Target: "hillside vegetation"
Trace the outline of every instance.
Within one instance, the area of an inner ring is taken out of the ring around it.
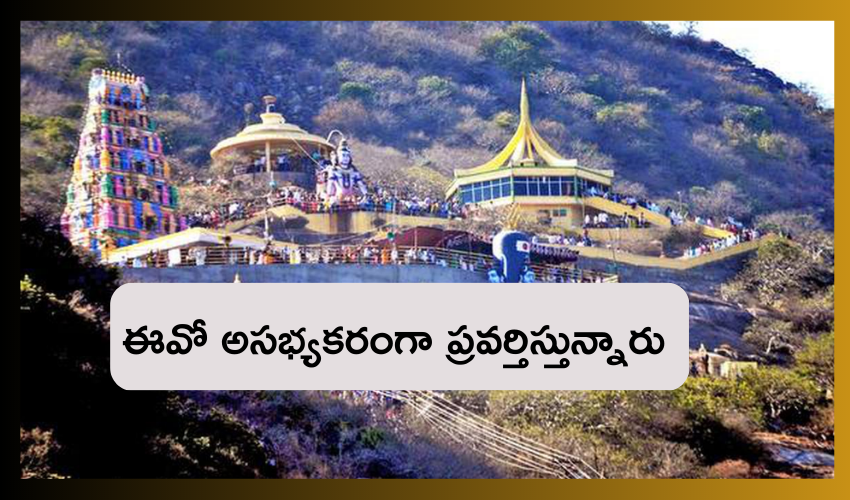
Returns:
[[[21,324],[21,477],[529,477],[535,473],[501,466],[423,419],[418,409],[394,406],[395,414],[384,417],[384,406],[353,405],[329,393],[298,391],[219,391],[185,393],[122,390],[111,380],[108,363],[108,300],[120,279],[119,272],[77,256],[67,240],[41,219],[22,215]],[[780,240],[764,245],[739,276],[725,287],[724,294],[765,311],[744,338],[762,350],[762,365],[737,379],[691,377],[675,391],[462,391],[447,393],[448,398],[494,423],[579,457],[606,477],[821,477],[833,474],[831,469],[777,463],[759,436],[768,433],[795,437],[830,453],[834,448],[834,374],[833,257],[831,247],[819,239],[822,232],[797,229],[798,244]],[[792,228],[788,220],[769,222]]]
[[[454,168],[468,168],[486,160],[509,139],[517,120],[520,75],[528,76],[532,113],[539,130],[556,149],[588,166],[614,169],[626,186],[643,185],[652,197],[684,200],[701,213],[711,214],[731,198],[734,213],[746,217],[782,210],[805,210],[832,228],[834,178],[833,111],[821,109],[815,96],[783,81],[721,45],[686,36],[673,36],[661,26],[632,22],[82,22],[26,22],[21,24],[21,170],[22,204],[57,215],[80,125],[88,75],[93,67],[125,65],[148,79],[169,152],[186,176],[209,166],[209,149],[256,117],[262,94],[275,94],[287,119],[321,135],[337,127],[353,138],[355,161],[373,179],[393,184],[415,184],[435,194],[447,183]]]

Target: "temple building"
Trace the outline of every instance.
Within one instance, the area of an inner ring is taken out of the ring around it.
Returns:
[[[272,96],[264,96],[265,112],[260,115],[261,122],[247,126],[235,136],[222,140],[211,150],[210,155],[214,161],[226,161],[232,166],[234,175],[266,176],[270,181],[276,184],[290,183],[306,188],[312,188],[315,182],[315,165],[322,158],[326,158],[335,147],[328,141],[321,137],[309,133],[292,123],[288,123],[282,114],[275,111],[276,99]]]
[[[156,131],[157,125],[149,111],[150,91],[142,76],[94,69],[89,83],[87,108],[84,117],[85,121],[73,165],[73,174],[67,189],[66,205],[61,221],[63,231],[72,244],[90,249],[99,258],[110,250],[180,231],[186,224],[178,215],[179,198],[177,188],[171,184],[170,167],[163,153],[163,144]]]
[[[564,159],[536,131],[531,121],[525,83],[523,79],[521,93],[519,125],[510,142],[490,161],[478,167],[454,171],[454,178],[446,193],[448,199],[455,198],[464,204],[470,204],[483,207],[514,205],[525,212],[531,212],[543,218],[550,219],[552,224],[570,228],[581,227],[585,215],[603,211],[586,205],[584,197],[600,195],[610,190],[614,175],[612,170],[593,169],[580,166],[576,159]]]

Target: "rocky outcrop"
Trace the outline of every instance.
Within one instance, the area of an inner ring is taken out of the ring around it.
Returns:
[[[719,295],[720,286],[740,272],[750,254],[741,254],[716,262],[684,271],[680,270],[627,265],[603,259],[581,258],[578,264],[581,268],[619,274],[621,282],[644,283],[673,283],[682,287],[688,294],[690,302],[690,346],[697,349],[702,344],[711,349],[725,343],[739,350],[747,350],[741,338],[743,333],[753,317],[752,313],[736,304],[723,301]]]

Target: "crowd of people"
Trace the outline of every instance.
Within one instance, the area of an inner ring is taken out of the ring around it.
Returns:
[[[634,217],[624,212],[621,217],[616,216],[612,216],[605,212],[600,212],[594,215],[586,214],[584,220],[582,228],[587,229],[628,228],[645,228],[650,226],[643,212],[639,213],[638,217]]]
[[[220,228],[231,222],[251,218],[269,208],[285,205],[293,206],[306,213],[326,213],[352,211],[378,212],[392,214],[446,218],[463,218],[468,216],[468,207],[457,201],[447,201],[420,196],[415,193],[401,193],[380,187],[367,188],[365,180],[354,165],[347,144],[343,139],[337,151],[331,151],[329,160],[315,155],[302,160],[315,163],[316,177],[316,189],[312,191],[293,185],[279,187],[272,183],[271,190],[265,197],[231,200],[214,208],[196,211],[187,217],[188,227]],[[552,264],[576,260],[579,252],[567,247],[593,247],[595,242],[590,235],[589,229],[614,228],[645,228],[650,226],[646,212],[653,212],[667,217],[673,226],[681,225],[690,220],[700,225],[716,227],[712,218],[690,217],[670,206],[664,207],[645,197],[621,193],[592,184],[584,193],[588,196],[597,196],[629,207],[638,214],[632,216],[625,208],[622,216],[612,215],[602,211],[584,216],[581,235],[535,235],[531,247],[539,260]],[[719,227],[730,232],[730,236],[703,243],[685,251],[684,259],[719,250],[758,237],[758,233],[744,228],[740,223],[728,217]],[[374,259],[376,263],[396,263],[399,259],[394,249],[383,249],[376,255],[369,254],[367,258],[358,252],[358,259]],[[287,262],[302,258],[309,262],[332,263],[333,259],[351,260],[346,255],[327,258],[306,254],[298,257],[283,255],[278,259]],[[251,263],[262,263],[270,259],[263,255],[257,255],[247,259]],[[259,159],[248,171],[261,171],[264,165]],[[288,157],[278,161],[280,169],[289,166]],[[405,256],[406,261],[415,261],[419,256]],[[465,268],[471,264],[458,262],[458,267]],[[372,252],[366,247],[363,252]]]
[[[291,155],[284,153],[278,155],[272,160],[273,171],[278,172],[309,172],[313,167],[313,161],[309,156]],[[266,162],[266,158],[262,155],[250,161],[233,167],[233,175],[254,174],[267,173]]]
[[[713,240],[709,242],[704,242],[699,245],[687,249],[682,258],[686,259],[693,258],[728,248],[744,242],[752,241],[759,238],[760,234],[758,230],[730,224],[723,228],[731,233],[728,237]]]
[[[591,186],[588,190],[588,194],[591,196],[598,196],[611,201],[631,206],[632,210],[638,207],[642,207],[657,213],[661,213],[661,207],[657,204],[650,200],[632,195],[621,194],[610,190],[599,189],[595,186]]]
[[[259,214],[268,207],[290,205],[306,213],[325,213],[355,211],[365,211],[404,215],[447,218],[459,218],[464,216],[463,208],[458,202],[436,200],[429,197],[421,197],[414,195],[408,197],[400,196],[386,189],[382,189],[357,196],[350,200],[332,203],[320,199],[317,194],[296,186],[286,186],[276,189],[264,199],[249,199],[233,200],[210,209],[195,211],[187,216],[187,227],[220,228],[231,222],[247,219]]]
[[[554,248],[565,247],[589,247],[594,246],[594,241],[590,238],[588,230],[584,229],[580,238],[573,235],[565,236],[561,234],[549,235],[532,235],[532,248],[538,247],[545,248],[553,248],[552,246],[546,246],[546,244],[551,245],[557,245]],[[567,248],[573,254],[577,257],[578,251]]]
[[[356,244],[329,246],[276,246],[268,244],[263,248],[253,248],[229,246],[203,246],[165,251],[153,251],[123,262],[124,267],[137,268],[222,265],[324,264],[402,265],[430,265],[458,269],[471,272],[488,272],[495,265],[492,256],[437,248],[399,247],[395,245]],[[569,249],[548,247],[539,244],[537,249],[540,253],[535,255],[531,266],[538,282],[601,282],[603,278],[600,274],[587,271],[581,271],[561,259],[565,254],[571,254]]]
[[[187,217],[188,227],[220,228],[231,222],[249,218],[260,213],[267,207],[290,205],[308,213],[325,213],[339,211],[366,211],[406,215],[446,218],[461,218],[467,216],[462,204],[451,201],[444,201],[413,195],[405,197],[385,189],[379,188],[348,201],[330,204],[320,199],[315,193],[296,186],[284,186],[276,189],[264,199],[233,200],[218,207],[205,211],[196,211]],[[542,261],[553,264],[565,260],[576,260],[578,252],[566,247],[591,247],[596,244],[587,230],[597,228],[642,228],[650,226],[642,212],[636,218],[625,214],[620,218],[601,212],[595,215],[585,215],[582,235],[534,235],[533,240],[533,250]],[[705,242],[684,251],[683,258],[691,258],[758,238],[758,232],[744,227],[740,222],[728,218],[716,226],[712,219],[697,216],[692,221],[709,227],[718,227],[733,234],[728,237]],[[632,197],[624,197],[607,191],[603,196],[615,201],[643,207],[669,217],[673,226],[685,223],[685,216],[669,207],[662,211],[653,201]]]
[[[760,236],[757,230],[745,227],[742,223],[731,217],[727,217],[718,225],[711,217],[691,216],[670,206],[663,208],[658,204],[648,199],[631,195],[622,195],[610,190],[604,191],[592,186],[588,191],[589,195],[596,196],[629,206],[634,210],[640,207],[655,213],[662,214],[670,220],[672,226],[680,226],[690,221],[698,225],[713,228],[717,227],[732,234],[724,238],[718,238],[687,249],[684,253],[683,258],[691,258],[730,247],[740,243],[756,239]],[[565,244],[572,246],[592,246],[593,242],[588,236],[587,229],[602,228],[644,228],[650,226],[642,210],[636,218],[625,212],[622,217],[612,216],[603,212],[593,215],[585,215],[583,226],[584,230],[583,238],[573,238]]]
[[[693,216],[689,219],[688,214],[669,206],[664,207],[649,199],[632,195],[619,194],[611,190],[601,190],[593,186],[588,190],[589,196],[596,196],[629,206],[634,210],[640,207],[649,211],[663,215],[669,219],[672,225],[676,226],[681,225],[689,220],[697,224],[712,227],[716,226],[711,217]],[[589,218],[585,217],[585,227],[596,228],[619,227],[649,227],[643,212],[636,218],[624,213],[623,218],[609,218],[608,214],[600,213],[598,217]]]

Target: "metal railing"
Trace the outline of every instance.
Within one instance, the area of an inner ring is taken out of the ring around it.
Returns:
[[[393,215],[423,217],[449,220],[453,218],[462,217],[461,213],[444,209],[420,208],[407,208],[401,200],[392,203],[380,202],[372,202],[366,203],[347,201],[328,206],[325,202],[313,200],[299,201],[289,198],[276,198],[268,208],[276,208],[284,206],[290,206],[306,214],[322,214],[367,212]],[[267,204],[263,203],[255,206],[245,207],[235,214],[229,214],[227,204],[223,204],[219,211],[219,220],[215,224],[207,223],[197,220],[191,223],[191,227],[224,227],[233,223],[242,223],[263,217]]]
[[[338,265],[353,264],[383,266],[400,265],[432,265],[486,274],[494,267],[495,261],[492,256],[470,252],[443,248],[399,246],[395,247],[371,245],[321,245],[317,246],[295,246],[275,248],[265,251],[242,247],[216,246],[181,248],[179,262],[173,253],[164,252],[154,253],[129,261],[125,265],[129,267],[176,267],[230,265],[280,265],[323,264]],[[557,265],[532,262],[530,266],[535,275],[535,280],[541,282],[587,283],[592,282],[618,282],[617,275],[580,269],[570,264]]]
[[[272,207],[276,207],[285,205],[292,206],[308,214],[321,213],[356,212],[368,212],[425,217],[448,218],[459,215],[448,210],[427,208],[408,208],[403,201],[398,200],[389,202],[371,201],[365,203],[353,201],[343,201],[329,206],[319,201],[298,201],[286,198],[274,200]]]

